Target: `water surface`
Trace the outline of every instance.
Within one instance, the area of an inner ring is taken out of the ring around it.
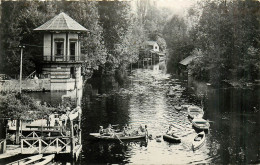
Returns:
[[[83,118],[82,126],[83,132],[82,137],[83,149],[82,156],[78,164],[122,163],[145,164],[178,164],[199,163],[230,164],[245,163],[260,163],[260,124],[259,120],[260,116],[259,103],[259,87],[255,87],[246,89],[226,88],[215,89],[202,83],[198,83],[179,76],[166,74],[161,71],[155,72],[151,70],[143,69],[138,69],[133,71],[123,86],[119,85],[114,78],[110,77],[91,79],[84,87],[82,100]],[[154,138],[165,133],[170,124],[177,126],[182,137],[182,143],[178,144],[173,144],[166,142],[161,138],[161,143],[154,140],[127,142],[121,144],[118,142],[111,142],[94,141],[89,138],[89,133],[98,131],[100,125],[105,127],[109,124],[117,124],[122,125],[129,124],[136,128],[140,125],[148,125],[148,131]],[[204,118],[210,120],[211,127],[209,132],[206,136],[206,143],[200,150],[193,152],[191,149],[192,141],[196,134],[188,119],[186,110],[179,112],[174,109],[174,105],[180,104],[185,105],[189,105],[194,104],[203,107],[205,112]],[[178,90],[169,96],[169,89],[178,86]]]

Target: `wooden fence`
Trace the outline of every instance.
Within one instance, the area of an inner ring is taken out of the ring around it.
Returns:
[[[22,138],[21,141],[21,153],[24,154],[32,154],[51,153],[68,153],[70,152],[71,138],[69,137],[45,137],[43,138],[35,136],[34,137],[30,137]]]

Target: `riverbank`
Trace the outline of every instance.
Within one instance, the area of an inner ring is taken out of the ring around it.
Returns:
[[[223,82],[225,82],[232,86],[232,87],[239,88],[246,88],[258,85],[260,85],[260,80],[256,80],[252,82],[241,81],[227,80],[223,80]]]

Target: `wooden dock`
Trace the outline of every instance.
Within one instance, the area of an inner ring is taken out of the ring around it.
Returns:
[[[60,126],[46,126],[47,121],[44,119],[37,120],[29,123],[23,123],[20,128],[21,128],[20,139],[20,145],[8,145],[7,150],[4,154],[0,154],[0,159],[3,158],[14,156],[18,154],[62,154],[71,155],[72,160],[77,160],[82,150],[81,139],[81,109],[82,108],[78,107],[71,111],[69,117],[70,121],[67,126],[62,125]],[[15,126],[9,128],[8,132],[11,134],[16,132]]]
[[[6,152],[2,154],[0,154],[0,159],[2,159],[10,157],[17,155],[21,153],[21,146],[19,145],[7,145],[6,148]]]

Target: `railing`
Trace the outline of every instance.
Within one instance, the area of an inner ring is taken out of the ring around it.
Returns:
[[[64,62],[69,61],[80,61],[83,59],[79,56],[70,56],[72,55],[65,57],[67,56],[61,55],[54,55],[52,58],[49,54],[49,56],[43,56],[43,61],[66,61]]]
[[[71,138],[69,137],[47,137],[43,138],[39,137],[32,138],[34,137],[28,138],[30,137],[21,139],[21,153],[24,154],[44,153],[54,153],[69,152],[71,142]]]
[[[34,132],[32,132],[25,137],[25,138],[32,137],[32,138],[39,137],[37,133],[33,131]]]

